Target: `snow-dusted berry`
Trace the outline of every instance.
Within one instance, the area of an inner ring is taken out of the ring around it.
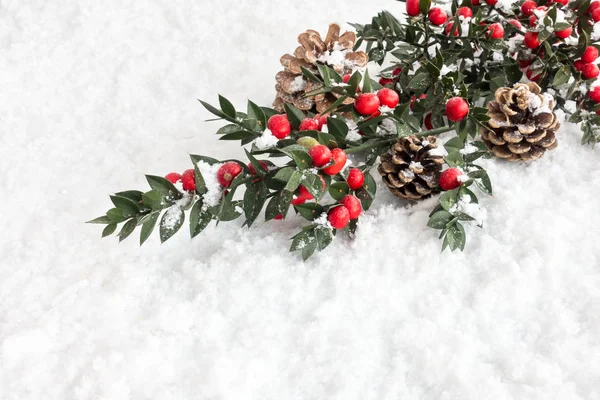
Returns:
[[[534,32],[528,31],[524,36],[524,42],[525,46],[531,49],[535,49],[539,47],[540,43],[539,42],[538,36],[538,32]]]
[[[598,77],[600,73],[599,67],[595,64],[594,64],[588,63],[590,64],[585,64],[582,69],[582,74],[585,80],[586,79],[594,79]]]
[[[596,47],[592,46],[588,46],[581,57],[582,62],[587,63],[591,63],[595,61],[598,57],[598,50]]]
[[[184,171],[182,175],[181,176],[182,186],[184,190],[189,191],[195,191],[196,187],[195,180],[195,170],[193,169],[189,169],[185,171]]]
[[[362,212],[362,205],[359,199],[352,195],[345,195],[340,202],[342,205],[348,209],[350,221],[358,218]]]
[[[300,123],[299,127],[299,131],[310,131],[308,130],[314,131],[319,130],[319,121],[313,118],[306,118]]]
[[[600,86],[596,86],[592,88],[588,93],[589,98],[596,103],[600,103]]]
[[[182,177],[182,175],[173,171],[165,176],[165,180],[166,179],[173,184],[174,184],[180,181]]]
[[[363,173],[360,169],[356,168],[351,168],[348,173],[347,182],[351,190],[356,190],[360,188],[364,185],[365,178]]]
[[[316,145],[309,150],[309,154],[312,160],[313,166],[318,167],[322,167],[326,165],[331,161],[332,157],[332,152],[327,146],[323,145]]]
[[[521,5],[521,12],[522,12],[524,16],[528,17],[532,14],[534,9],[537,8],[537,4],[534,1],[528,0]]]
[[[443,191],[447,191],[455,189],[461,186],[462,184],[459,178],[464,174],[460,169],[456,168],[450,168],[442,172],[438,181],[440,187]]]
[[[548,8],[544,6],[541,6],[537,7],[529,18],[529,23],[532,27],[536,25],[537,21],[537,16],[535,13],[535,11],[539,11],[540,12],[548,10],[546,9]]]
[[[502,39],[504,36],[504,30],[503,26],[499,23],[492,23],[494,24],[490,24],[487,30],[490,38],[493,39]]]
[[[409,16],[416,16],[420,14],[420,1],[418,0],[407,0],[406,3],[406,11]]]
[[[447,18],[447,14],[446,13],[442,8],[438,7],[434,7],[432,8],[431,8],[428,14],[429,19],[432,24],[438,26],[442,25],[446,22]]]
[[[296,206],[304,204],[304,203],[308,200],[300,196],[293,198],[291,202],[292,205]]]
[[[230,187],[231,183],[242,171],[242,167],[238,163],[234,162],[227,162],[221,166],[217,172],[217,179],[220,185],[224,187]]]
[[[399,97],[398,93],[393,90],[388,88],[385,88],[378,91],[377,96],[381,105],[393,109],[398,105],[399,101]]]
[[[453,97],[447,101],[445,109],[446,115],[449,121],[456,122],[463,120],[468,114],[469,112],[469,106],[466,100],[460,97]]]
[[[328,215],[328,220],[331,225],[334,229],[343,229],[349,224],[350,218],[349,210],[345,206],[341,205],[329,210]]]
[[[458,8],[456,12],[457,16],[465,18],[472,18],[473,16],[473,12],[471,9],[471,8],[465,6],[463,7]]]
[[[591,16],[594,22],[599,22],[600,20],[600,7],[598,7],[591,12]]]
[[[318,121],[318,129],[319,131],[322,130],[323,126],[326,126],[327,124],[327,120],[329,116],[329,114],[324,114],[326,115],[320,115],[315,117]]]
[[[285,138],[290,135],[291,129],[291,125],[286,114],[279,114],[273,116],[269,119],[267,124],[268,128],[276,138],[281,139]]]
[[[514,19],[511,19],[507,20],[507,23],[514,26],[515,27],[520,30],[524,27],[522,25],[518,20]]]
[[[323,169],[322,172],[328,175],[332,176],[337,174],[344,168],[347,161],[347,156],[344,150],[336,148],[332,150],[331,149],[331,153],[334,164],[328,167]]]
[[[364,93],[359,95],[355,102],[354,106],[357,112],[362,115],[371,115],[375,113],[379,109],[380,105],[380,101],[378,97],[375,93]]]
[[[537,82],[541,77],[541,73],[536,75],[534,70],[530,68],[529,67],[526,71],[526,76],[529,80],[533,82]]]
[[[592,14],[595,10],[600,9],[600,1],[595,1],[591,2],[587,10],[587,13]]]

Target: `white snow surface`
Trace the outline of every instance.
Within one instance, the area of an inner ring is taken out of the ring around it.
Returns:
[[[107,194],[131,188],[147,188],[143,173],[162,175],[191,168],[187,153],[200,153],[221,159],[244,158],[238,143],[223,143],[214,133],[222,124],[202,122],[211,117],[196,101],[197,97],[217,105],[218,92],[242,109],[248,97],[260,104],[270,104],[280,55],[295,50],[297,35],[309,27],[325,32],[330,21],[368,22],[383,7],[399,15],[404,5],[392,0],[346,0],[291,2],[228,0],[208,2],[186,0],[6,1],[0,6],[0,124],[2,135],[0,154],[3,233],[0,244],[0,399],[197,399],[204,400],[247,399],[600,399],[600,216],[597,205],[600,197],[599,150],[580,146],[581,131],[566,123],[559,135],[560,147],[535,163],[524,165],[485,160],[496,194],[480,201],[489,213],[483,229],[467,226],[468,242],[464,253],[441,252],[438,232],[425,227],[434,198],[412,207],[395,199],[381,184],[377,200],[361,220],[354,243],[339,235],[328,250],[303,263],[298,254],[288,253],[289,238],[301,229],[297,216],[282,222],[259,223],[250,230],[240,228],[241,222],[209,226],[197,239],[189,240],[186,226],[170,241],[160,246],[156,233],[140,250],[137,238],[100,240],[101,227],[82,223],[105,212],[111,206]]]

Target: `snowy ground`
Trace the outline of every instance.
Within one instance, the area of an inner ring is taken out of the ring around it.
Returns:
[[[239,231],[236,224],[212,228],[192,242],[182,233],[161,247],[155,237],[140,250],[134,238],[118,245],[114,239],[100,241],[98,227],[82,224],[107,210],[109,192],[145,186],[143,173],[161,174],[188,167],[187,152],[197,152],[223,158],[241,155],[238,146],[217,141],[196,98],[214,101],[218,92],[242,106],[248,97],[260,104],[269,104],[279,56],[295,47],[296,35],[308,27],[323,30],[331,20],[366,22],[382,7],[398,13],[403,5],[391,0],[280,1],[104,0],[6,0],[0,2],[0,189],[3,201],[0,273],[0,399],[7,399],[345,399],[600,399],[600,177],[598,170],[600,151],[579,146],[580,131],[569,125],[562,130],[560,148],[531,166],[487,162],[497,195],[484,201],[490,215],[484,230],[471,229],[465,254],[440,253],[436,232],[424,227],[432,201],[408,209],[384,193],[364,219],[355,243],[340,240],[306,264],[287,252],[289,236],[299,228],[298,219]]]

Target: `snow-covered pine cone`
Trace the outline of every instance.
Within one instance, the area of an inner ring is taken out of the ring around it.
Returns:
[[[341,95],[334,93],[321,94],[314,96],[305,97],[306,93],[319,89],[321,85],[306,79],[302,74],[301,66],[318,75],[318,64],[327,65],[343,76],[352,73],[358,68],[366,67],[369,58],[364,51],[352,51],[357,39],[355,32],[347,31],[340,36],[341,27],[337,24],[331,24],[325,39],[323,41],[318,31],[308,30],[297,37],[300,45],[295,51],[293,55],[289,54],[282,56],[280,61],[284,69],[276,75],[276,98],[272,106],[279,112],[284,112],[284,103],[292,104],[301,110],[321,113],[331,106]],[[352,104],[354,99],[348,98],[343,104]]]
[[[403,137],[391,146],[390,151],[381,156],[378,171],[389,190],[396,196],[406,200],[422,200],[439,191],[438,181],[444,162],[444,157],[431,150],[437,149],[437,139],[434,135],[423,139],[413,135],[407,137]]]
[[[495,100],[487,104],[488,114],[491,118],[488,122],[489,129],[482,129],[481,134],[483,140],[494,156],[510,161],[530,161],[542,157],[546,151],[555,149],[558,145],[556,138],[556,133],[560,126],[557,116],[553,111],[555,106],[554,98],[548,93],[541,93],[541,89],[535,82],[517,84],[512,88],[499,88],[495,93]]]

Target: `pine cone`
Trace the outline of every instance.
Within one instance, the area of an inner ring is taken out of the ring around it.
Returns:
[[[358,68],[365,67],[368,62],[368,55],[361,51],[356,52],[352,51],[357,40],[356,33],[348,31],[340,36],[341,27],[337,24],[331,24],[324,42],[319,33],[313,30],[308,30],[298,36],[299,47],[295,50],[294,55],[285,54],[280,61],[284,69],[276,75],[276,88],[277,94],[273,106],[279,112],[284,112],[284,103],[292,104],[301,110],[321,113],[331,106],[341,95],[334,93],[319,94],[315,96],[305,97],[305,93],[319,89],[322,85],[308,80],[302,75],[301,66],[318,75],[317,64],[328,65],[341,75],[353,73]],[[355,99],[349,98],[343,104],[352,104]]]
[[[384,154],[380,158],[380,163],[378,170],[384,182],[395,196],[408,200],[419,200],[427,198],[432,194],[439,191],[438,181],[444,161],[444,157],[431,151],[437,148],[437,138],[432,136],[422,139],[414,135],[400,138],[396,143],[392,145],[389,152]]]
[[[555,133],[561,127],[557,117],[553,111],[555,104],[554,98],[548,93],[541,94],[541,88],[536,84],[531,82],[524,84],[520,83],[511,88],[499,88],[495,94],[495,100],[487,104],[488,114],[491,118],[488,122],[489,129],[482,129],[481,135],[484,142],[495,156],[510,161],[530,161],[542,157],[546,151],[555,149],[558,145]]]

